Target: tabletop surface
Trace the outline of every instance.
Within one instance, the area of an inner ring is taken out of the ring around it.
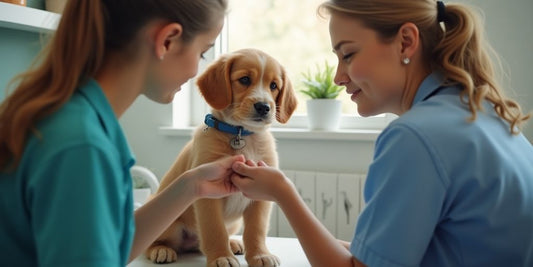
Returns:
[[[277,256],[281,262],[281,266],[294,267],[305,267],[310,265],[306,258],[301,246],[297,239],[293,238],[267,237],[266,244],[271,253]],[[140,256],[128,265],[128,267],[172,267],[176,266],[183,267],[196,267],[200,266],[204,267],[207,265],[205,256],[200,253],[188,253],[186,254],[178,254],[178,261],[170,264],[156,264],[151,262],[143,255]],[[236,255],[242,267],[248,266],[244,258],[244,255]],[[241,239],[241,236],[234,236],[235,239]]]

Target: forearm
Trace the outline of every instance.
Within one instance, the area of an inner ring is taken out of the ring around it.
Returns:
[[[132,248],[130,253],[129,262],[137,257],[160,235],[164,232],[171,223],[175,220],[194,202],[195,198],[185,181],[179,178],[176,182],[165,189],[144,205],[136,210],[135,215],[135,220],[136,228]]]
[[[338,241],[341,245],[342,246],[348,250],[350,250],[350,247],[351,243],[343,240],[338,240]]]
[[[354,259],[350,252],[335,238],[329,232],[312,213],[298,194],[294,188],[289,188],[283,193],[281,198],[277,199],[277,203],[283,211],[295,232],[303,248],[306,255],[312,266],[337,266],[341,267],[346,266],[364,266]]]

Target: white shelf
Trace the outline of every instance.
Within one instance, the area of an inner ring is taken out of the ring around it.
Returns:
[[[0,27],[40,33],[46,33],[55,31],[59,22],[61,16],[59,14],[38,9],[11,4],[0,2]]]

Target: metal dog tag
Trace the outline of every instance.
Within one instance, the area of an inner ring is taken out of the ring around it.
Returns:
[[[233,149],[238,150],[239,150],[245,147],[246,143],[240,136],[235,136],[234,138],[230,140],[230,145]]]

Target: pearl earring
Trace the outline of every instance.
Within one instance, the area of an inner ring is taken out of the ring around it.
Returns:
[[[164,59],[164,55],[161,55],[160,58],[160,60],[163,60]]]
[[[406,58],[403,59],[402,62],[404,65],[408,65],[410,63],[410,59],[406,57]]]

